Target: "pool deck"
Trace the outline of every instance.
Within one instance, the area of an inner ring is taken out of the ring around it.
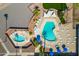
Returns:
[[[65,44],[68,49],[68,52],[76,52],[76,37],[75,39],[76,35],[75,37],[76,33],[75,35],[75,29],[73,29],[73,11],[72,4],[68,4],[66,5],[70,8],[69,9],[66,13],[65,11],[65,19],[66,19],[68,20],[65,20],[69,22],[65,24],[62,24],[58,26],[59,18],[57,17],[43,17],[41,18],[42,22],[41,20],[40,24],[38,24],[37,28],[39,29],[40,33],[41,36],[42,32],[42,31],[46,22],[49,21],[53,21],[54,22],[56,27],[54,31],[55,34],[57,38],[57,41],[55,42],[50,42],[46,41],[46,45],[50,48],[52,47],[54,50],[55,52],[56,50],[55,45],[59,45],[61,50],[63,50],[61,46],[63,45],[61,44]],[[44,43],[44,38],[41,38],[43,41]],[[48,50],[46,47],[47,50],[45,51],[49,51]],[[72,48],[72,46],[73,46],[73,47]]]

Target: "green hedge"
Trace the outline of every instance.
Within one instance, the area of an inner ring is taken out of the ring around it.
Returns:
[[[55,9],[62,11],[66,9],[67,9],[67,7],[66,3],[43,3],[43,7],[46,9],[54,8]]]

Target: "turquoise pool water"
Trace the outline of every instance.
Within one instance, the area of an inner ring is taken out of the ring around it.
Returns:
[[[17,42],[21,42],[25,41],[25,36],[17,34],[17,36],[15,33],[15,38],[13,39]]]
[[[55,29],[55,25],[54,22],[46,22],[45,26],[44,26],[42,34],[45,40],[51,41],[55,41],[56,39],[56,37],[53,31]]]

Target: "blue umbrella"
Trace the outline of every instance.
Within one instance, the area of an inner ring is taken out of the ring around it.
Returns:
[[[66,48],[67,47],[63,48],[63,52],[67,52],[69,50]]]
[[[50,56],[54,56],[54,53],[52,48],[49,49],[49,54]]]
[[[65,44],[62,45],[63,51],[63,52],[67,52],[68,50],[66,46],[65,45]]]
[[[57,49],[57,53],[61,53],[61,50],[59,49]]]
[[[41,42],[40,35],[39,36],[38,34],[36,39],[39,44]]]
[[[61,51],[58,45],[56,45],[57,53],[61,53]]]

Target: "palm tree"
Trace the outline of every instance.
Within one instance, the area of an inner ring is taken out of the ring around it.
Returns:
[[[35,5],[35,9],[38,9],[40,7],[36,6]]]

